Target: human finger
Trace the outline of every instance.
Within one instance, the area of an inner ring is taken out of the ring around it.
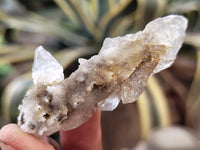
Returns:
[[[16,150],[51,150],[55,150],[52,145],[51,145],[48,143],[41,140],[40,140],[32,135],[24,132],[20,130],[19,126],[15,124],[9,124],[5,126],[0,130],[0,141],[1,141],[6,145],[1,146],[4,147],[5,150],[9,150],[8,147],[14,148]]]
[[[69,131],[60,131],[61,143],[63,150],[101,150],[102,148],[102,143],[101,136],[102,138],[101,131],[101,127],[100,123],[101,115],[100,111],[97,111],[89,120],[77,128]]]

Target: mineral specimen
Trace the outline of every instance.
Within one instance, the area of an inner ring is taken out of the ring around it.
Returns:
[[[77,127],[89,119],[97,109],[110,111],[116,108],[119,102],[126,103],[134,102],[142,92],[149,77],[158,72],[170,66],[173,62],[182,44],[187,24],[187,19],[181,16],[175,15],[170,15],[170,16],[159,18],[149,23],[144,30],[134,34],[129,34],[122,37],[110,38],[105,39],[105,40],[99,54],[92,57],[88,60],[83,59],[79,59],[79,68],[67,78],[64,80],[63,70],[59,63],[53,58],[49,52],[40,47],[36,49],[35,57],[33,67],[33,79],[35,86],[26,93],[22,105],[19,106],[20,113],[18,119],[18,123],[23,131],[31,133],[38,137],[42,137],[47,136],[61,129],[66,130],[72,129]]]

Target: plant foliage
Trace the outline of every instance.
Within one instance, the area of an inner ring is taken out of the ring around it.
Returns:
[[[16,122],[16,118],[18,114],[17,107],[23,97],[26,90],[32,86],[31,69],[34,54],[34,50],[37,46],[42,45],[51,50],[64,67],[66,76],[77,68],[77,58],[82,57],[89,57],[94,54],[98,53],[103,41],[107,37],[111,37],[123,35],[136,32],[142,29],[152,19],[170,14],[181,14],[185,16],[189,19],[189,25],[183,47],[175,63],[172,68],[152,78],[149,82],[146,90],[136,103],[139,113],[141,133],[142,138],[146,137],[151,128],[158,126],[166,126],[170,124],[177,123],[187,125],[199,130],[200,119],[198,118],[200,103],[200,96],[198,91],[200,79],[200,65],[199,61],[200,55],[200,33],[200,1],[196,0],[123,0],[36,0],[28,0],[2,0],[0,3],[0,83],[1,89],[0,93],[1,97],[1,125],[10,122]]]

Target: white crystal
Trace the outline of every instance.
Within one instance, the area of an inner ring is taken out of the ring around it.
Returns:
[[[112,94],[107,98],[103,101],[100,101],[98,104],[98,109],[102,110],[103,111],[113,111],[118,105],[120,101],[120,100],[117,93],[115,92]]]
[[[184,39],[185,33],[184,31],[186,30],[188,21],[187,20],[185,17],[176,15],[170,15],[165,17],[156,19],[153,21],[147,24],[143,32],[148,34],[151,33],[151,35],[150,35],[152,38],[149,44],[156,45],[163,45],[167,46],[168,49],[165,55],[161,56],[160,60],[156,68],[154,69],[153,74],[154,74],[161,71],[162,70],[171,66],[174,61],[179,50],[182,44]]]
[[[125,36],[105,39],[104,43],[98,55],[96,55],[87,60],[79,59],[79,68],[67,78],[64,81],[63,69],[57,61],[46,51],[40,46],[36,51],[33,69],[33,78],[35,85],[26,95],[21,106],[19,106],[20,114],[18,118],[18,122],[22,130],[41,137],[47,136],[61,129],[68,130],[77,127],[89,119],[97,109],[104,110],[114,110],[122,99],[122,103],[130,103],[135,101],[143,91],[150,76],[155,73],[170,66],[176,58],[176,55],[183,41],[187,24],[187,21],[183,16],[171,15],[170,16],[159,18],[149,23],[144,30],[134,34],[129,34]]]
[[[63,68],[53,56],[41,46],[37,48],[35,54],[34,63],[32,69],[32,76],[34,84],[41,83],[45,85],[53,84],[54,83],[58,83],[64,80]]]

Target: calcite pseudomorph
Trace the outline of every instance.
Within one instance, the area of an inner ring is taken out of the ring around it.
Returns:
[[[67,78],[64,80],[63,70],[59,63],[52,57],[50,53],[45,50],[41,47],[37,48],[34,61],[33,70],[33,79],[35,86],[27,92],[22,104],[19,107],[20,113],[18,119],[18,123],[23,131],[33,134],[38,137],[42,137],[47,136],[61,129],[66,130],[72,129],[77,127],[89,119],[96,110],[110,111],[116,108],[119,102],[126,103],[134,102],[142,92],[149,77],[154,74],[170,66],[173,62],[182,44],[187,24],[187,19],[181,16],[175,15],[171,15],[166,17],[156,19],[148,24],[147,25],[144,30],[134,34],[129,34],[122,37],[110,38],[105,39],[105,40],[99,54],[92,57],[88,60],[83,59],[79,59],[79,68]]]

